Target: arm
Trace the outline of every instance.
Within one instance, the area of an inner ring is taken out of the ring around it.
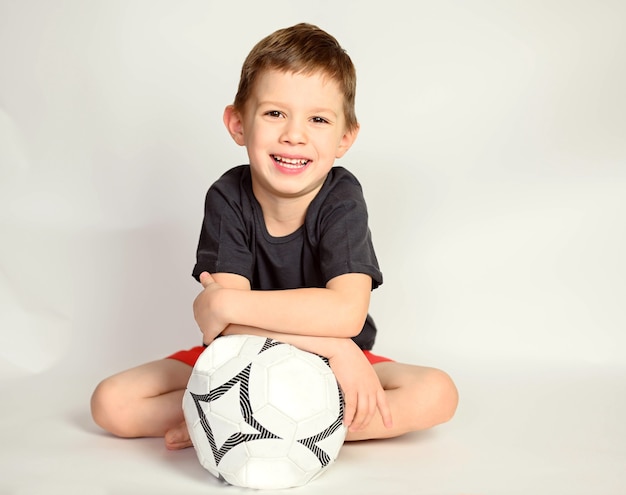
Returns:
[[[371,287],[371,279],[368,275],[353,273],[338,276],[329,281],[326,288],[307,288],[287,290],[261,291],[241,290],[249,287],[248,281],[236,275],[216,274],[215,278],[205,272],[200,277],[204,289],[194,302],[194,313],[197,321],[205,336],[205,343],[209,342],[218,335],[230,324],[259,328],[285,334],[348,338],[357,335],[362,329],[368,311]]]
[[[194,302],[194,312],[198,323],[204,335],[204,340],[208,345],[216,335],[245,334],[257,335],[270,338],[293,345],[303,350],[326,357],[343,391],[345,403],[344,422],[351,431],[357,431],[366,427],[378,409],[386,427],[392,427],[392,419],[385,393],[373,368],[358,347],[350,338],[344,337],[298,335],[294,333],[273,331],[266,329],[234,323],[220,323],[216,325],[210,310],[207,310],[205,298],[211,300],[213,291],[224,291],[223,285],[231,291],[238,291],[242,293],[261,293],[261,291],[250,291],[249,280],[237,275],[222,273],[211,276],[207,273],[203,273],[200,278],[204,289]],[[278,296],[294,291],[273,291]],[[367,298],[369,302],[369,289]]]
[[[369,423],[378,409],[384,424],[388,429],[392,427],[392,419],[385,392],[376,373],[359,347],[350,338],[315,337],[277,333],[256,328],[237,325],[229,325],[223,333],[224,335],[241,334],[257,335],[274,339],[293,345],[303,350],[321,355],[328,358],[330,366],[344,394],[344,424],[352,431],[358,431],[365,428]]]

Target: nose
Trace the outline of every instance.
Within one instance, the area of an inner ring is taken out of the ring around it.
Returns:
[[[307,138],[306,133],[305,125],[296,119],[287,119],[283,127],[281,138],[281,142],[291,144],[293,145],[305,143]]]

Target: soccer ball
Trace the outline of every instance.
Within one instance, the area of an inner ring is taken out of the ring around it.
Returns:
[[[231,484],[243,487],[279,489],[304,485],[323,473],[336,459],[345,439],[346,429],[343,423],[343,397],[335,377],[326,359],[281,342],[252,335],[234,335],[217,338],[201,355],[194,368],[183,398],[183,409],[189,433],[201,465],[215,476]]]

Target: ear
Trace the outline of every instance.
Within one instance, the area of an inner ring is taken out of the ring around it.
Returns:
[[[237,111],[233,105],[229,105],[224,109],[223,121],[229,133],[233,139],[238,145],[243,146],[245,145],[243,126],[243,120],[241,114]]]
[[[336,158],[341,158],[350,148],[355,141],[358,135],[360,128],[359,124],[357,124],[356,127],[351,130],[346,131],[346,132],[342,137],[338,146],[336,154]]]

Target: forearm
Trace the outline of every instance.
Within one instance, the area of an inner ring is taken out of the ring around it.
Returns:
[[[262,329],[283,334],[346,338],[358,335],[362,330],[368,311],[372,281],[368,275],[356,273],[344,274],[331,279],[325,288],[308,288],[264,291],[260,290],[251,290],[247,281],[242,277],[229,274],[215,274],[222,283],[217,281],[206,271],[199,276],[204,289],[194,301],[194,315],[207,343],[224,331],[228,325],[240,325]]]
[[[276,340],[290,344],[302,350],[314,353],[325,357],[331,359],[341,352],[347,347],[352,346],[356,346],[352,340],[347,338],[309,336],[275,332],[254,327],[230,324],[222,334],[223,335],[243,334],[256,335]]]
[[[351,337],[357,335],[362,329],[367,313],[367,305],[357,298],[325,288],[305,288],[301,289],[274,291],[255,291],[225,290],[221,295],[223,299],[219,307],[224,320],[232,324],[261,328],[283,334],[287,334],[329,337]]]
[[[306,351],[326,357],[343,393],[344,401],[344,424],[349,427],[351,431],[358,431],[367,426],[378,408],[382,418],[382,422],[386,428],[392,428],[392,417],[379,378],[364,354],[352,340],[347,338],[321,337],[316,337],[287,334],[282,334],[256,328],[237,325],[230,325],[224,330],[223,335],[242,334],[248,334],[271,338],[285,342]]]

